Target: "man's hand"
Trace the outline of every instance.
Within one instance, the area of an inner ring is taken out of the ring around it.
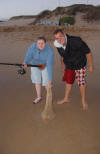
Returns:
[[[93,62],[92,53],[91,52],[87,54],[87,57],[89,65],[89,72],[92,73],[94,71],[93,66]]]
[[[65,69],[65,67],[63,65],[61,70],[64,75]]]
[[[48,83],[48,87],[52,87],[52,82],[50,80]]]
[[[93,66],[89,66],[89,72],[92,73],[93,73],[94,69]]]

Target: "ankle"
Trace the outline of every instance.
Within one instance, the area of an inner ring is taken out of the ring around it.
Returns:
[[[37,96],[37,98],[43,98],[41,96]]]
[[[87,104],[87,103],[84,99],[82,102],[83,105]]]
[[[66,97],[62,100],[66,100],[65,101],[70,99]]]

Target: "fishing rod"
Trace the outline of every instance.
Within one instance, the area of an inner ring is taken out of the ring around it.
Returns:
[[[8,65],[19,66],[20,67],[24,66],[24,64],[12,63],[0,63],[0,65]],[[43,65],[37,65],[27,64],[27,67],[41,67]]]
[[[17,66],[21,68],[18,70],[18,74],[24,75],[26,72],[24,68],[23,69],[24,64],[12,63],[0,63],[0,65],[4,65]],[[40,64],[42,65],[36,64],[37,65],[27,64],[27,67],[37,67],[41,70],[44,69],[45,65],[46,64]]]

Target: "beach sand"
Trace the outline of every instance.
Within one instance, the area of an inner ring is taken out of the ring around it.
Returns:
[[[30,68],[27,69],[27,73],[23,76],[18,75],[17,72],[18,68],[13,66],[0,66],[0,154],[100,154],[100,101],[99,97],[100,87],[99,81],[100,71],[100,29],[92,29],[88,30],[84,29],[76,28],[76,30],[68,31],[69,34],[78,35],[82,37],[87,43],[91,49],[92,53],[93,53],[94,65],[95,70],[93,74],[87,73],[87,101],[89,105],[89,109],[86,111],[82,111],[81,99],[79,89],[76,82],[74,83],[73,88],[71,93],[70,102],[62,105],[57,105],[56,102],[64,97],[64,84],[61,80],[62,76],[58,53],[57,52],[53,45],[53,40],[52,33],[51,29],[47,28],[39,27],[34,27],[28,26],[30,27],[20,30],[21,28],[15,27],[14,26],[15,30],[2,30],[0,32],[0,62],[22,63],[24,59],[27,49],[32,42],[36,40],[37,36],[41,35],[46,35],[47,39],[47,43],[53,47],[55,54],[54,74],[53,87],[53,105],[56,116],[53,120],[46,122],[42,121],[41,114],[44,108],[46,99],[46,92],[43,87],[43,100],[39,104],[33,105],[32,102],[36,95],[35,89],[31,82],[30,75]]]

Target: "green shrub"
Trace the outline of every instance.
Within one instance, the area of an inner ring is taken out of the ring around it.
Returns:
[[[60,20],[59,21],[61,25],[65,23],[67,23],[71,25],[72,25],[76,22],[75,21],[74,17],[69,16],[65,17],[60,18]]]
[[[49,16],[50,18],[51,12],[52,11],[46,10],[43,11],[38,14],[38,18],[43,18],[47,16]]]

